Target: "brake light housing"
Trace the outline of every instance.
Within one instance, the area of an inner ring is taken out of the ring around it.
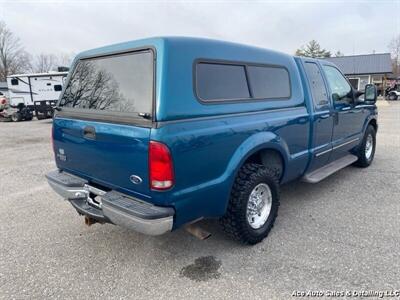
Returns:
[[[160,191],[165,190],[172,188],[175,182],[174,173],[173,162],[171,154],[169,148],[165,144],[155,141],[150,141],[149,148],[149,179],[151,189]]]

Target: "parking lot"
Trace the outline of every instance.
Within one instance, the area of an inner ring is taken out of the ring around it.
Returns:
[[[326,291],[400,290],[400,258],[399,253],[400,227],[400,102],[379,101],[379,127],[375,160],[369,169],[348,167],[316,185],[296,182],[282,187],[281,206],[274,229],[265,241],[255,246],[243,246],[227,238],[220,229],[216,221],[205,221],[201,225],[212,233],[211,238],[201,241],[181,230],[157,237],[146,236],[111,225],[95,225],[88,227],[67,201],[62,201],[47,185],[43,174],[55,168],[50,140],[51,120],[13,123],[0,123],[0,298],[81,298],[85,299],[97,297],[146,299],[163,298],[173,299],[198,298],[226,299],[230,298],[279,299],[291,298],[294,291],[323,291],[327,297]]]

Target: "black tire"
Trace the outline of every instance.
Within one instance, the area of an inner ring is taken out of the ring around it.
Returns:
[[[24,120],[32,120],[33,116],[33,114],[28,108],[24,108],[24,109],[20,111],[21,115]]]
[[[36,116],[38,120],[42,120],[46,118],[43,114],[36,114]]]
[[[376,132],[373,126],[369,125],[367,128],[362,141],[357,151],[357,155],[358,159],[354,164],[359,167],[365,168],[369,166],[372,162],[373,161],[376,147]],[[367,145],[367,141],[369,136],[371,136],[373,144],[372,145],[372,151],[370,155],[367,155],[367,151],[366,149]]]
[[[395,93],[391,93],[390,95],[389,93],[388,99],[391,100],[397,100],[398,97],[397,96]]]
[[[277,172],[273,169],[252,163],[248,163],[241,167],[233,185],[227,210],[225,215],[220,219],[220,223],[224,231],[232,237],[245,244],[255,244],[261,242],[269,233],[272,228],[276,218],[279,206],[279,184]],[[261,183],[268,185],[272,196],[272,202],[270,211],[268,217],[263,225],[259,229],[254,229],[250,224],[247,217],[247,207],[251,192]]]
[[[11,116],[11,120],[14,122],[18,122],[21,121],[22,117],[20,113],[18,112],[14,112]]]

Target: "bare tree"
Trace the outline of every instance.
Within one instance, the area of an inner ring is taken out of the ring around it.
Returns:
[[[70,67],[70,66],[75,55],[74,53],[61,53],[55,57],[57,57],[57,66],[60,67]]]
[[[76,106],[82,108],[86,108],[90,109],[95,108],[99,110],[118,110],[117,104],[122,102],[123,96],[120,91],[118,84],[112,74],[100,68],[95,64],[91,62],[80,62],[77,66],[64,93],[63,101],[63,105],[68,106]]]
[[[5,81],[8,75],[23,72],[29,68],[30,63],[29,56],[22,46],[18,37],[17,37],[9,30],[4,22],[0,20],[0,81]]]
[[[396,76],[399,76],[400,74],[400,34],[398,35],[392,39],[389,45],[389,49],[391,53],[392,56],[393,72]]]
[[[33,61],[31,71],[35,73],[45,73],[55,69],[56,63],[56,56],[52,54],[50,54],[42,53],[36,56],[35,56]]]
[[[42,53],[35,56],[32,63],[31,70],[34,73],[45,73],[51,71],[57,71],[58,66],[59,67],[68,67],[71,63],[71,57],[73,56],[65,53],[62,53],[58,55],[46,53]]]

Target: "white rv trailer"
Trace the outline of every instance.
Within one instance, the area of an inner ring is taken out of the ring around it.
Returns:
[[[56,103],[59,97],[65,82],[68,72],[51,72],[47,73],[19,74],[7,76],[7,83],[9,91],[9,103],[11,107],[27,107],[32,111],[34,111],[38,119],[45,118],[51,116],[53,112],[52,108]]]

